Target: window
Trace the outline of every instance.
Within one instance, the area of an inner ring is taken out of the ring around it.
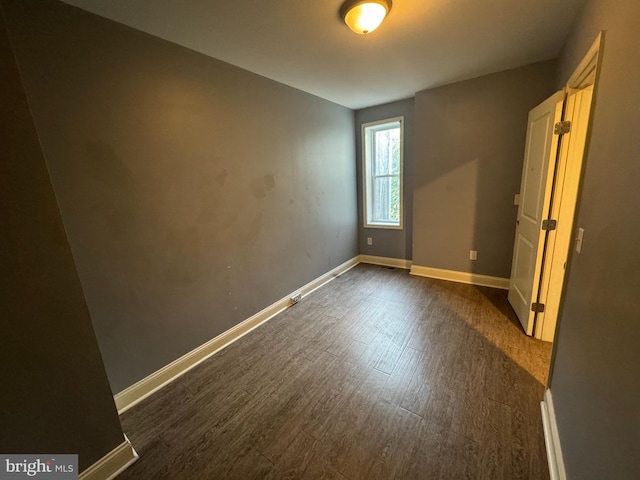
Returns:
[[[403,116],[378,122],[363,125],[363,141],[364,227],[402,229],[402,196]]]

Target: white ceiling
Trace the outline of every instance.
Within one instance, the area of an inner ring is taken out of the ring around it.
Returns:
[[[65,2],[334,102],[355,109],[410,97],[420,90],[556,57],[560,50],[573,20],[585,0],[468,0],[394,0],[390,15],[377,31],[364,36],[354,34],[339,20],[338,11],[343,0],[64,0]]]

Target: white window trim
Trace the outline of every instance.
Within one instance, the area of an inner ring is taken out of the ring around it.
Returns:
[[[404,204],[403,192],[404,188],[404,179],[403,175],[404,169],[403,155],[404,149],[404,116],[399,116],[378,121],[362,124],[362,155],[363,219],[364,228],[391,229],[398,230],[402,230],[404,226],[403,218]],[[399,224],[395,225],[377,222],[369,222],[369,212],[371,208],[369,195],[367,194],[373,187],[367,183],[371,181],[368,153],[366,129],[377,126],[397,122],[400,124],[400,165],[399,176],[400,182],[399,202],[400,200]]]

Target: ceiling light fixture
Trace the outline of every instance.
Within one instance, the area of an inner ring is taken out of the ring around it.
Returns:
[[[342,5],[340,9],[340,16],[353,32],[360,34],[368,34],[377,28],[382,22],[391,9],[392,4],[392,0],[347,0]]]

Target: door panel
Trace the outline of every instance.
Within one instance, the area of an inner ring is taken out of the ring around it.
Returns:
[[[555,123],[561,120],[564,98],[564,91],[555,94],[532,110],[529,114],[520,196],[509,293],[508,298],[528,336],[533,334],[535,314],[531,310],[531,304],[537,301],[543,257],[545,232],[541,229],[542,221],[548,217],[559,136],[552,134]]]
[[[531,269],[535,260],[536,251],[534,245],[524,237],[521,236],[516,239],[515,253],[513,261],[516,263],[516,268],[513,269],[515,273],[514,277],[512,278],[513,288],[517,294],[521,302],[526,303],[531,297],[531,282],[529,281],[533,274]]]
[[[553,117],[550,112],[545,111],[537,118],[530,119],[530,127],[529,131],[530,137],[526,159],[530,159],[523,167],[523,176],[522,183],[531,187],[521,190],[522,211],[521,215],[523,219],[535,223],[540,219],[544,192],[546,171],[544,172],[538,165],[543,159],[548,158],[548,149],[550,146],[550,136],[553,135]]]

